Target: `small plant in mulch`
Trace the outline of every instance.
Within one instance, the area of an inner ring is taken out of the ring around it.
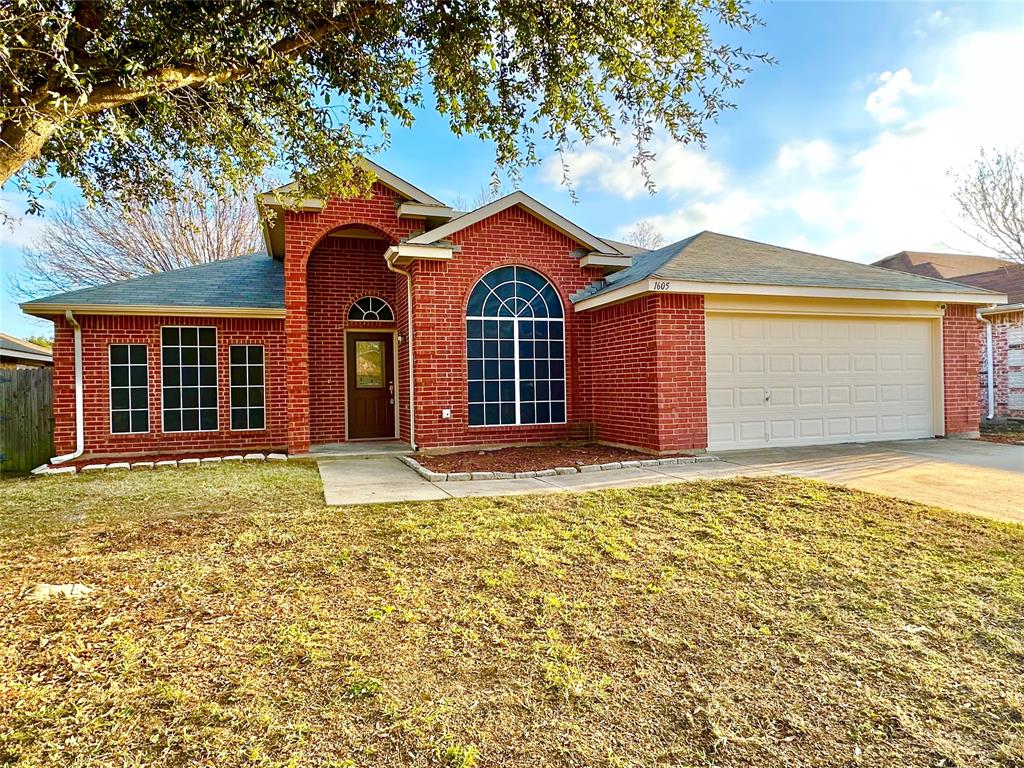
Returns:
[[[472,450],[446,454],[417,456],[419,463],[432,471],[440,473],[478,472],[517,472],[536,471],[561,467],[575,467],[616,462],[647,460],[658,457],[639,451],[591,443],[517,447],[489,450]],[[671,455],[684,456],[689,454],[680,453]]]

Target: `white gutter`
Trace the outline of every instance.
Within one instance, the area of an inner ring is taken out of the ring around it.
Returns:
[[[985,324],[986,330],[987,405],[987,420],[993,419],[995,410],[994,386],[994,376],[993,331],[992,322],[983,316],[981,308],[976,313],[978,320]]]
[[[69,308],[65,313],[65,318],[72,327],[74,332],[75,399],[76,439],[76,448],[74,452],[61,456],[51,458],[50,463],[59,464],[76,459],[84,453],[84,409],[83,386],[83,364],[81,326],[74,317],[72,312]]]
[[[406,279],[407,297],[407,338],[406,342],[408,346],[409,402],[410,438],[410,446],[414,452],[418,449],[415,438],[415,409],[414,386],[413,321],[412,281],[410,273],[393,265],[391,258],[392,254],[397,252],[396,247],[390,247],[385,255],[385,262],[389,270],[395,273],[404,275]]]

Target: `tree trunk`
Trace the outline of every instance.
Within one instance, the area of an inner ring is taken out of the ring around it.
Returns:
[[[0,187],[4,184],[29,162],[38,158],[43,147],[59,128],[60,122],[49,117],[37,116],[26,123],[21,123],[11,120],[0,126]]]

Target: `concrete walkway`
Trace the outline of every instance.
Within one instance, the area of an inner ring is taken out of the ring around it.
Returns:
[[[624,469],[539,478],[430,483],[395,458],[317,459],[328,505],[402,502],[476,496],[498,496],[551,492],[567,492],[666,484],[695,479],[786,474],[814,478],[864,490],[1005,520],[1024,521],[1024,446],[1003,445],[978,441],[942,440],[909,441],[787,449],[772,449],[722,453],[719,462]]]

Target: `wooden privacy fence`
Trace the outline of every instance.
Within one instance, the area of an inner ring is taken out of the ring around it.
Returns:
[[[0,472],[26,472],[46,462],[53,454],[52,381],[52,368],[27,368],[23,369],[0,369]]]

